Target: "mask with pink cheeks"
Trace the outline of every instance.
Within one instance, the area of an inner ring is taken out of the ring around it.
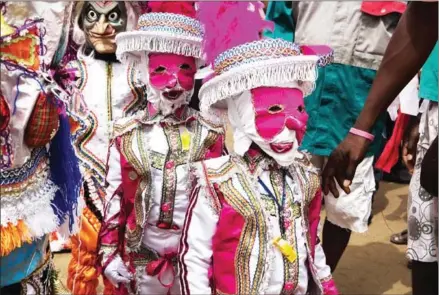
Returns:
[[[148,90],[147,97],[157,110],[160,110],[163,115],[168,115],[172,113],[183,105],[188,104],[192,96],[195,78],[195,74],[197,70],[195,58],[168,53],[150,53],[148,57]]]
[[[286,166],[291,165],[295,157],[298,146],[302,139],[305,132],[308,115],[304,112],[304,100],[302,92],[296,82],[286,87],[260,87],[245,92],[240,96],[234,99],[229,99],[229,104],[228,111],[231,124],[234,128],[235,151],[239,154],[243,155],[248,149],[252,142],[256,143],[262,150],[282,166]]]

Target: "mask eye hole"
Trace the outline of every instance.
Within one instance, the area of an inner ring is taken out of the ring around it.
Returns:
[[[160,74],[165,72],[166,68],[162,66],[160,66],[154,69],[154,73]]]
[[[191,66],[189,64],[183,63],[185,64],[180,65],[180,69],[185,70],[191,70]]]
[[[116,12],[112,12],[109,16],[109,18],[108,16],[109,21],[114,22],[118,20],[119,18],[119,14]]]
[[[87,19],[88,17],[89,21],[96,21],[98,17],[97,13],[93,10],[89,10],[87,14]]]
[[[299,106],[297,107],[299,108],[297,108],[299,112],[303,113],[305,111],[303,106],[301,105]]]
[[[268,110],[270,114],[275,114],[280,112],[284,110],[284,106],[280,105],[273,105],[271,106],[270,106]]]

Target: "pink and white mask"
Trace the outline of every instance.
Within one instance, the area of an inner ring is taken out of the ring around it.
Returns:
[[[252,142],[256,144],[267,154],[273,158],[276,162],[282,166],[292,165],[298,146],[302,139],[305,132],[306,124],[308,117],[304,110],[304,100],[302,92],[297,83],[292,83],[285,87],[259,87],[243,93],[237,98],[229,99],[228,104],[228,109],[229,119],[234,129],[234,149],[238,154],[243,155],[249,148]]]
[[[188,104],[192,96],[193,92],[195,78],[195,74],[197,70],[195,58],[179,55],[167,53],[151,53],[148,57],[148,70],[146,82],[147,86],[147,100],[152,103],[157,110],[160,110],[163,115],[168,115],[172,113],[183,105]]]

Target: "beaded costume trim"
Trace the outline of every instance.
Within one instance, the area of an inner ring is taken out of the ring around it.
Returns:
[[[140,16],[139,19],[138,24],[136,29],[140,31],[151,31],[155,32],[159,31],[177,35],[181,35],[190,37],[195,38],[203,38],[204,32],[202,24],[197,20],[183,15],[171,13],[148,13]]]
[[[235,258],[235,271],[237,278],[236,294],[260,294],[269,279],[267,277],[269,270],[265,265],[270,256],[270,246],[265,242],[261,244],[261,242],[270,240],[270,230],[267,226],[267,215],[278,216],[274,201],[255,190],[250,171],[245,171],[247,166],[244,159],[232,156],[215,168],[207,168],[205,176],[201,174],[201,168],[197,165],[197,174],[199,178],[207,177],[207,179],[199,182],[202,187],[213,184],[217,184],[220,191],[229,205],[233,207],[245,220]],[[302,226],[308,224],[308,216],[305,214],[319,187],[319,178],[305,154],[304,155],[297,158],[297,162],[288,168],[288,172],[293,182],[293,186],[289,185],[286,192],[286,209],[284,216],[288,225],[284,236],[299,254],[296,242],[297,231],[296,226],[296,218],[303,218]],[[294,294],[294,289],[285,288],[286,285],[297,287],[299,278],[299,269],[298,260],[292,263],[284,259],[284,286],[281,294]],[[281,173],[273,167],[270,171],[270,182],[277,199],[281,198],[283,181]],[[251,274],[248,266],[251,251],[255,248],[259,249],[255,272]],[[303,203],[293,202],[296,188],[303,193]],[[313,259],[309,248],[311,235],[307,234],[307,248],[308,258]],[[270,163],[259,163],[259,167],[269,168]],[[255,244],[256,240],[260,241],[259,246]],[[252,171],[257,175],[258,171]]]
[[[244,44],[230,49],[222,53],[215,59],[214,66],[214,72],[218,75],[233,67],[237,67],[242,64],[249,63],[260,60],[265,60],[274,58],[296,56],[301,55],[300,47],[296,44],[280,39],[264,39]]]
[[[140,183],[135,196],[135,203],[136,229],[132,231],[128,230],[127,234],[128,246],[132,251],[138,249],[141,243],[141,239],[143,234],[143,227],[148,217],[151,204],[150,199],[152,186],[151,181],[151,168],[159,170],[163,172],[163,183],[160,189],[162,193],[159,221],[165,228],[171,228],[173,221],[174,203],[176,190],[177,174],[177,168],[182,165],[187,165],[189,160],[189,162],[201,160],[205,155],[206,151],[213,145],[222,134],[209,129],[204,139],[202,136],[203,130],[206,130],[205,124],[196,120],[188,121],[191,117],[192,111],[188,111],[179,122],[174,120],[164,124],[165,120],[158,121],[163,124],[163,131],[166,137],[169,148],[166,154],[149,150],[145,135],[145,128],[149,127],[143,124],[157,124],[158,122],[148,120],[145,113],[136,116],[130,119],[122,119],[123,124],[116,123],[114,126],[115,131],[121,139],[120,151],[136,171],[141,178]],[[182,132],[187,132],[191,134],[190,147],[184,147],[181,140]]]
[[[39,267],[28,277],[21,282],[22,291],[21,289],[21,295],[33,294],[40,295],[53,294],[54,283],[53,278],[53,274],[55,270],[51,256],[50,250],[46,255],[46,258],[43,264]]]

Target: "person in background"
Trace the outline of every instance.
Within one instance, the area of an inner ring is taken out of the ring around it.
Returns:
[[[320,70],[315,92],[305,100],[305,108],[309,114],[306,133],[300,149],[313,154],[313,162],[317,168],[324,168],[328,157],[349,131],[363,106],[390,38],[406,5],[400,2],[321,1],[307,2],[270,1],[267,11],[267,18],[275,22],[275,29],[273,33],[266,32],[268,37],[280,37],[301,44],[326,44],[334,49],[334,63]],[[383,132],[386,118],[382,115],[374,125],[371,132],[375,139],[368,149],[365,157],[359,165],[349,195],[338,187],[326,192],[324,199],[327,218],[323,227],[323,246],[329,267],[334,271],[348,244],[352,231],[361,233],[367,231],[371,218],[372,199],[379,181],[375,176],[373,165],[376,157],[380,154],[383,147]]]
[[[38,1],[18,2],[0,2],[0,66],[1,70],[0,93],[0,225],[0,294],[5,295],[28,294],[42,295],[56,293],[66,294],[66,290],[56,278],[56,274],[49,245],[49,233],[59,229],[61,234],[68,236],[77,229],[75,225],[77,200],[81,177],[77,160],[71,141],[70,126],[66,111],[71,94],[68,89],[73,80],[60,64],[66,48],[72,6],[72,2],[58,2],[49,4]],[[63,83],[59,84],[55,81],[64,76]]]
[[[214,73],[200,89],[200,108],[203,116],[216,120],[229,118],[234,137],[234,154],[195,163],[193,167],[195,176],[178,256],[182,294],[338,294],[317,235],[321,204],[319,176],[306,154],[297,151],[298,144],[303,137],[307,116],[303,106],[304,96],[313,90],[316,66],[323,66],[331,60],[332,51],[327,46],[318,46],[318,57],[312,46],[300,47],[293,43],[280,39],[260,39],[260,33],[268,22],[263,20],[258,11],[260,3],[240,1],[230,2],[200,2],[199,17],[205,28],[204,50],[208,64],[213,66]]]
[[[122,33],[116,38],[118,59],[125,64],[134,63],[147,89],[147,106],[134,115],[115,121],[108,162],[106,198],[107,203],[100,235],[100,250],[104,275],[116,286],[115,294],[179,294],[179,274],[176,263],[180,236],[184,233],[183,224],[188,207],[192,182],[195,177],[191,168],[193,164],[203,159],[219,157],[224,153],[224,127],[209,122],[188,106],[194,90],[195,75],[199,66],[203,65],[202,55],[203,27],[197,19],[194,2],[152,1],[148,3],[148,12],[140,16],[136,30]]]
[[[80,203],[85,204],[81,213],[81,225],[79,234],[71,237],[72,255],[68,268],[68,275],[67,286],[74,294],[89,295],[96,294],[100,273],[96,267],[97,263],[97,252],[98,234],[102,221],[104,209],[106,164],[112,128],[112,121],[125,116],[133,114],[140,106],[145,104],[144,90],[138,80],[137,73],[133,67],[122,64],[115,58],[116,46],[115,39],[118,34],[135,27],[141,8],[138,2],[111,1],[75,2],[73,17],[73,40],[78,46],[77,59],[68,63],[67,68],[75,70],[76,84],[77,89],[80,94],[74,97],[69,114],[72,125],[72,132],[76,154],[79,159],[83,183],[79,197]],[[112,285],[104,278],[105,294],[112,293]]]
[[[438,24],[438,2],[411,2],[396,29],[389,44],[365,104],[353,127],[361,132],[349,133],[331,154],[323,173],[323,191],[336,193],[336,182],[348,194],[358,165],[366,155],[367,150],[371,143],[371,131],[376,121],[406,84],[411,80],[426,62],[421,74],[420,96],[429,100],[422,115],[419,130],[420,136],[416,150],[416,157],[413,151],[408,150],[406,154],[408,160],[414,160],[414,173],[410,185],[408,213],[408,232],[409,236],[407,256],[413,260],[412,271],[412,286],[414,295],[423,294],[438,294],[437,233],[438,219],[437,200],[419,184],[423,165],[422,160],[426,152],[437,136],[438,130],[437,74],[438,68],[437,44],[438,36],[438,27],[431,24]]]

